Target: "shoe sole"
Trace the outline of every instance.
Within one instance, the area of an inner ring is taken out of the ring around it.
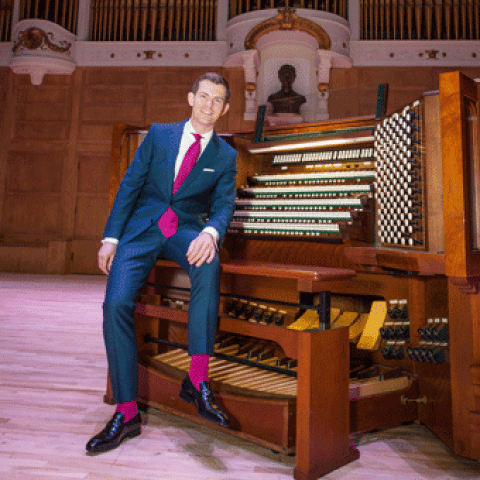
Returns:
[[[214,418],[212,418],[207,415],[202,413],[197,410],[197,413],[203,418],[217,425],[224,427],[228,427],[230,426],[230,422],[225,423],[221,422]]]

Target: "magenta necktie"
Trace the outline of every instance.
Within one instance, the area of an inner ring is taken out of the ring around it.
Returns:
[[[200,153],[200,143],[201,135],[194,133],[195,138],[195,142],[190,146],[185,155],[178,173],[175,179],[172,191],[172,196],[176,193],[193,168],[197,160]],[[178,226],[178,217],[172,209],[168,208],[159,219],[158,224],[160,230],[166,238],[169,238],[176,233]]]

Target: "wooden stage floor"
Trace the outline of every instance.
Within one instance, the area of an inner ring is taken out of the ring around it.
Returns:
[[[61,480],[65,479],[112,480],[291,480],[294,458],[278,455],[268,450],[171,415],[150,409],[144,416],[144,429],[141,436],[124,442],[118,449],[95,457],[85,456],[85,444],[91,436],[101,429],[113,413],[113,407],[102,403],[106,380],[106,360],[103,346],[101,308],[106,278],[99,276],[49,276],[0,273],[0,480]],[[480,479],[480,464],[454,456],[425,428],[416,424],[379,432],[356,436],[361,454],[360,459],[324,477],[325,479],[352,480],[364,479],[399,480]]]

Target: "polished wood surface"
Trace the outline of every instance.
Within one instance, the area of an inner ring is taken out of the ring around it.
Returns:
[[[382,267],[390,268],[394,270],[413,272],[423,275],[436,275],[445,274],[445,255],[437,253],[406,251],[394,249],[371,247],[345,247],[345,256],[359,268],[363,268],[369,271],[381,271]]]
[[[473,162],[478,162],[478,158],[472,158],[469,151],[466,118],[469,113],[466,106],[468,99],[477,104],[477,126],[478,124],[478,87],[472,80],[458,72],[440,75],[441,132],[442,130],[443,168],[443,189],[445,230],[446,273],[451,277],[461,277],[466,278],[480,275],[480,253],[474,249],[473,220],[475,218],[471,209],[476,205],[474,200],[478,193],[472,189],[473,185],[471,176]],[[480,154],[477,149],[476,156]]]
[[[480,327],[479,293],[480,273],[480,255],[478,249],[478,236],[479,156],[479,123],[478,116],[480,101],[480,89],[478,84],[459,72],[453,72],[440,75],[441,128],[443,144],[443,191],[444,201],[446,273],[449,278],[449,314],[452,325],[451,334],[451,373],[454,452],[472,458],[480,459],[480,398],[478,370],[480,363],[480,344],[478,334]]]
[[[178,67],[78,67],[73,76],[47,75],[40,87],[32,85],[28,75],[16,75],[9,67],[0,67],[0,242],[9,247],[0,247],[0,268],[4,271],[29,271],[46,272],[45,252],[40,246],[37,251],[31,242],[63,241],[65,245],[61,272],[97,273],[96,253],[108,210],[108,178],[112,128],[115,123],[148,125],[154,122],[183,120],[190,114],[185,99],[192,82],[200,74],[212,69],[226,74],[232,89],[229,113],[220,120],[219,132],[241,131],[253,127],[253,122],[243,120],[244,100],[244,73],[242,68],[220,69],[210,66],[200,68]],[[387,82],[389,86],[389,111],[395,111],[427,91],[438,89],[438,75],[454,67],[435,67],[430,67],[354,67],[347,69],[333,68],[330,77],[329,112],[331,119],[365,116],[374,114],[378,84]],[[33,188],[21,189],[9,180],[12,172],[11,158],[18,158],[20,153],[31,161],[25,164],[26,172],[41,184],[47,176],[57,176],[60,161],[62,170],[61,194]],[[472,78],[480,76],[480,67],[464,67],[462,72]],[[48,155],[55,161],[45,164],[45,171],[39,168],[36,162]],[[42,207],[32,211],[30,205]],[[301,254],[308,260],[308,251]],[[45,230],[44,224],[55,228]]]
[[[143,432],[141,436],[125,442],[116,450],[94,457],[85,456],[85,445],[89,438],[100,430],[111,416],[114,408],[101,402],[105,387],[106,360],[102,336],[101,306],[105,285],[105,277],[77,275],[71,276],[0,274],[0,349],[2,353],[0,401],[2,405],[0,417],[0,477],[5,480],[52,480],[77,478],[87,480],[187,480],[291,480],[295,457],[276,454],[269,449],[151,407],[143,416]],[[480,465],[454,455],[423,426],[412,424],[388,430],[352,436],[360,451],[362,458],[325,476],[326,480],[384,480],[389,477],[396,480],[441,479],[480,479]]]
[[[47,75],[41,86],[33,86],[28,75],[16,75],[9,69],[0,69],[0,270],[48,272],[45,250],[55,248],[61,263],[54,273],[86,273],[97,274],[96,255],[107,218],[109,205],[109,174],[113,125],[119,122],[136,125],[149,125],[155,122],[183,121],[190,115],[191,110],[187,102],[187,95],[195,79],[206,71],[207,67],[187,68],[113,68],[84,67],[76,69],[73,75]],[[218,132],[245,127],[240,113],[243,98],[231,95],[231,114],[219,121]],[[244,82],[243,70],[208,67],[211,71],[218,71],[227,77],[233,91],[242,91]],[[63,241],[62,249],[48,243]]]

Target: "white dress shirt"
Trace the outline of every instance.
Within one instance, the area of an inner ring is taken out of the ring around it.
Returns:
[[[178,174],[184,157],[187,151],[195,141],[193,133],[197,133],[193,127],[190,119],[185,123],[178,153],[175,164],[175,172],[174,181]],[[199,159],[213,135],[213,129],[208,132],[203,134],[200,140],[200,152]],[[218,246],[219,235],[215,228],[211,227],[205,227],[203,231],[211,234]],[[110,237],[107,237],[102,240],[102,243],[106,242],[118,244],[118,239]]]

